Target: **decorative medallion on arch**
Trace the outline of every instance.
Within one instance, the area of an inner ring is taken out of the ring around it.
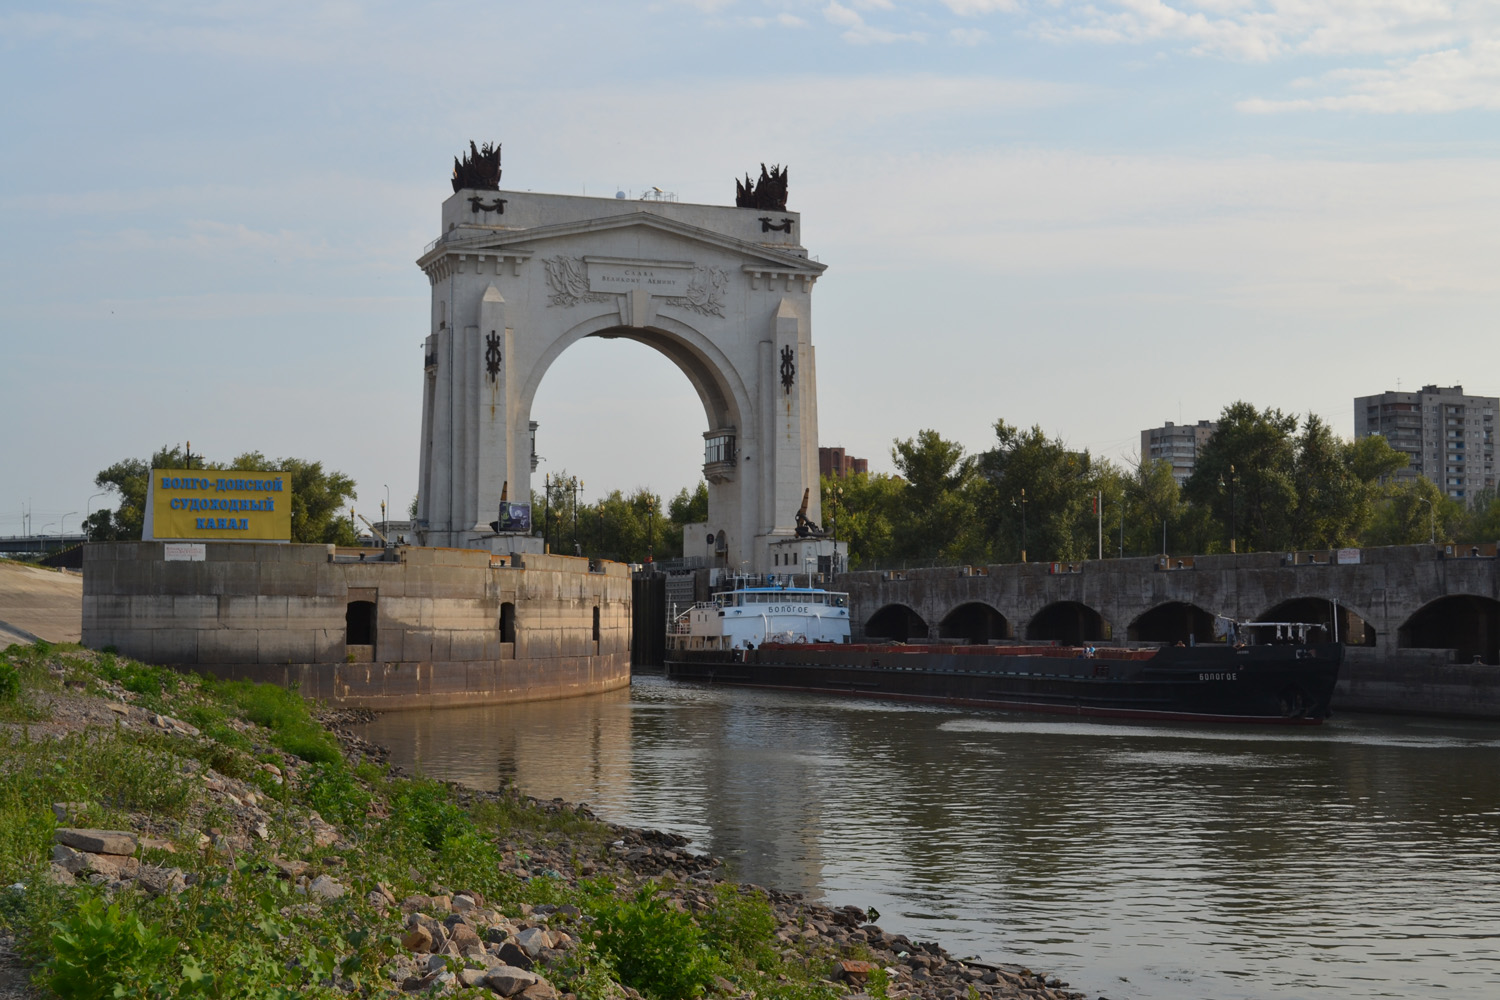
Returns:
[[[539,552],[541,537],[498,535],[489,526],[505,489],[511,498],[528,496],[535,427],[547,425],[546,415],[530,413],[539,383],[561,352],[590,337],[632,339],[662,353],[689,379],[703,404],[704,475],[709,484],[709,518],[687,538],[706,565],[768,570],[772,542],[793,536],[803,493],[811,488],[810,518],[819,521],[816,380],[810,321],[812,288],[824,269],[799,243],[800,215],[787,211],[769,229],[760,222],[767,210],[463,188],[443,204],[440,234],[418,261],[433,285],[433,326],[423,350],[425,384],[416,530],[421,544]],[[629,405],[649,404],[649,387]],[[541,450],[563,463],[555,445]]]

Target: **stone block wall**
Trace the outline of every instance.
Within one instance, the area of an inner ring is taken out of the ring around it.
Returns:
[[[631,582],[625,565],[563,556],[526,555],[524,561],[473,550],[402,547],[387,553],[310,545],[205,542],[203,561],[166,561],[163,542],[89,544],[84,553],[83,643],[93,648],[110,647],[142,661],[295,686],[305,695],[347,707],[400,708],[499,703],[587,694],[628,685],[630,676]],[[373,643],[350,643],[346,615],[354,601],[374,604]],[[514,641],[501,642],[502,607],[514,606]]]

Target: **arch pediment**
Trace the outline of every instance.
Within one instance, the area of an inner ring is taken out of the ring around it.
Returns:
[[[809,259],[803,254],[751,242],[646,211],[637,211],[599,218],[515,229],[455,229],[433,245],[416,263],[425,270],[437,261],[452,254],[484,254],[525,260],[545,252],[550,245],[575,243],[577,237],[596,237],[615,231],[636,229],[663,234],[683,247],[684,252],[700,249],[714,251],[740,258],[744,270],[812,278],[820,276],[828,265]]]

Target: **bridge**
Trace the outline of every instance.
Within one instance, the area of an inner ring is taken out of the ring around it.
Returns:
[[[1215,641],[1216,616],[1245,621],[1305,621],[1324,625],[1323,642],[1336,636],[1350,647],[1334,707],[1367,711],[1418,712],[1500,718],[1500,566],[1495,546],[1418,545],[1351,550],[997,565],[844,574],[836,585],[850,593],[855,641],[989,643],[1013,640],[1108,644]]]
[[[0,537],[0,554],[11,555],[40,555],[58,551],[87,541],[87,535],[79,533],[15,536]]]

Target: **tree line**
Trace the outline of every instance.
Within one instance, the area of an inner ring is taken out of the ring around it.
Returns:
[[[162,446],[149,459],[131,458],[117,462],[96,474],[95,486],[115,496],[117,508],[94,511],[84,522],[84,531],[92,541],[139,540],[142,534],[150,473],[153,468],[216,471],[284,471],[291,474],[291,541],[358,546],[363,529],[350,512],[350,502],[358,498],[354,479],[319,462],[295,458],[268,459],[262,452],[247,452],[225,463],[196,455],[189,457],[180,446]],[[532,493],[534,532],[545,537],[554,552],[573,554],[575,536],[580,553],[625,562],[644,562],[649,554],[658,560],[681,557],[684,525],[708,520],[708,485],[701,481],[694,490],[683,489],[667,503],[645,487],[628,493],[615,489],[592,503],[579,500],[576,493],[563,484],[571,478],[564,472],[548,477],[549,485]],[[416,498],[408,510],[416,517]]]
[[[1379,436],[1343,441],[1315,414],[1302,418],[1240,401],[1225,407],[1213,436],[1199,449],[1192,475],[1179,487],[1166,460],[1144,460],[1129,468],[1073,448],[1034,425],[1027,431],[997,419],[993,446],[975,455],[931,429],[893,443],[894,475],[864,474],[822,479],[823,516],[839,538],[849,543],[851,569],[1014,562],[1079,560],[1099,555],[1101,521],[1104,556],[1269,551],[1403,544],[1427,541],[1493,542],[1500,538],[1500,501],[1491,487],[1462,504],[1425,477],[1396,478],[1410,459]]]
[[[1180,487],[1167,461],[1142,461],[1130,468],[1070,447],[1035,425],[1026,430],[997,419],[993,446],[974,455],[929,428],[893,443],[894,474],[865,473],[821,479],[823,526],[849,545],[851,569],[1016,562],[1081,560],[1099,555],[1101,526],[1105,557],[1179,553],[1247,552],[1406,544],[1433,540],[1469,544],[1500,540],[1500,497],[1489,487],[1462,504],[1425,477],[1397,477],[1409,458],[1378,435],[1352,442],[1340,438],[1315,414],[1300,418],[1240,401],[1225,407],[1213,436],[1199,450],[1192,475]],[[553,550],[635,563],[681,557],[684,526],[708,520],[708,484],[682,489],[668,501],[645,487],[582,501],[565,471],[550,476],[531,494],[533,526]],[[356,496],[354,480],[317,462],[249,452],[221,465],[194,456],[194,468],[214,470],[284,470],[292,473],[292,541],[355,545],[361,532],[346,510]],[[187,468],[181,448],[164,446],[148,460],[127,459],[99,472],[95,484],[118,495],[119,509],[94,512],[84,524],[92,540],[140,538],[150,468]]]

